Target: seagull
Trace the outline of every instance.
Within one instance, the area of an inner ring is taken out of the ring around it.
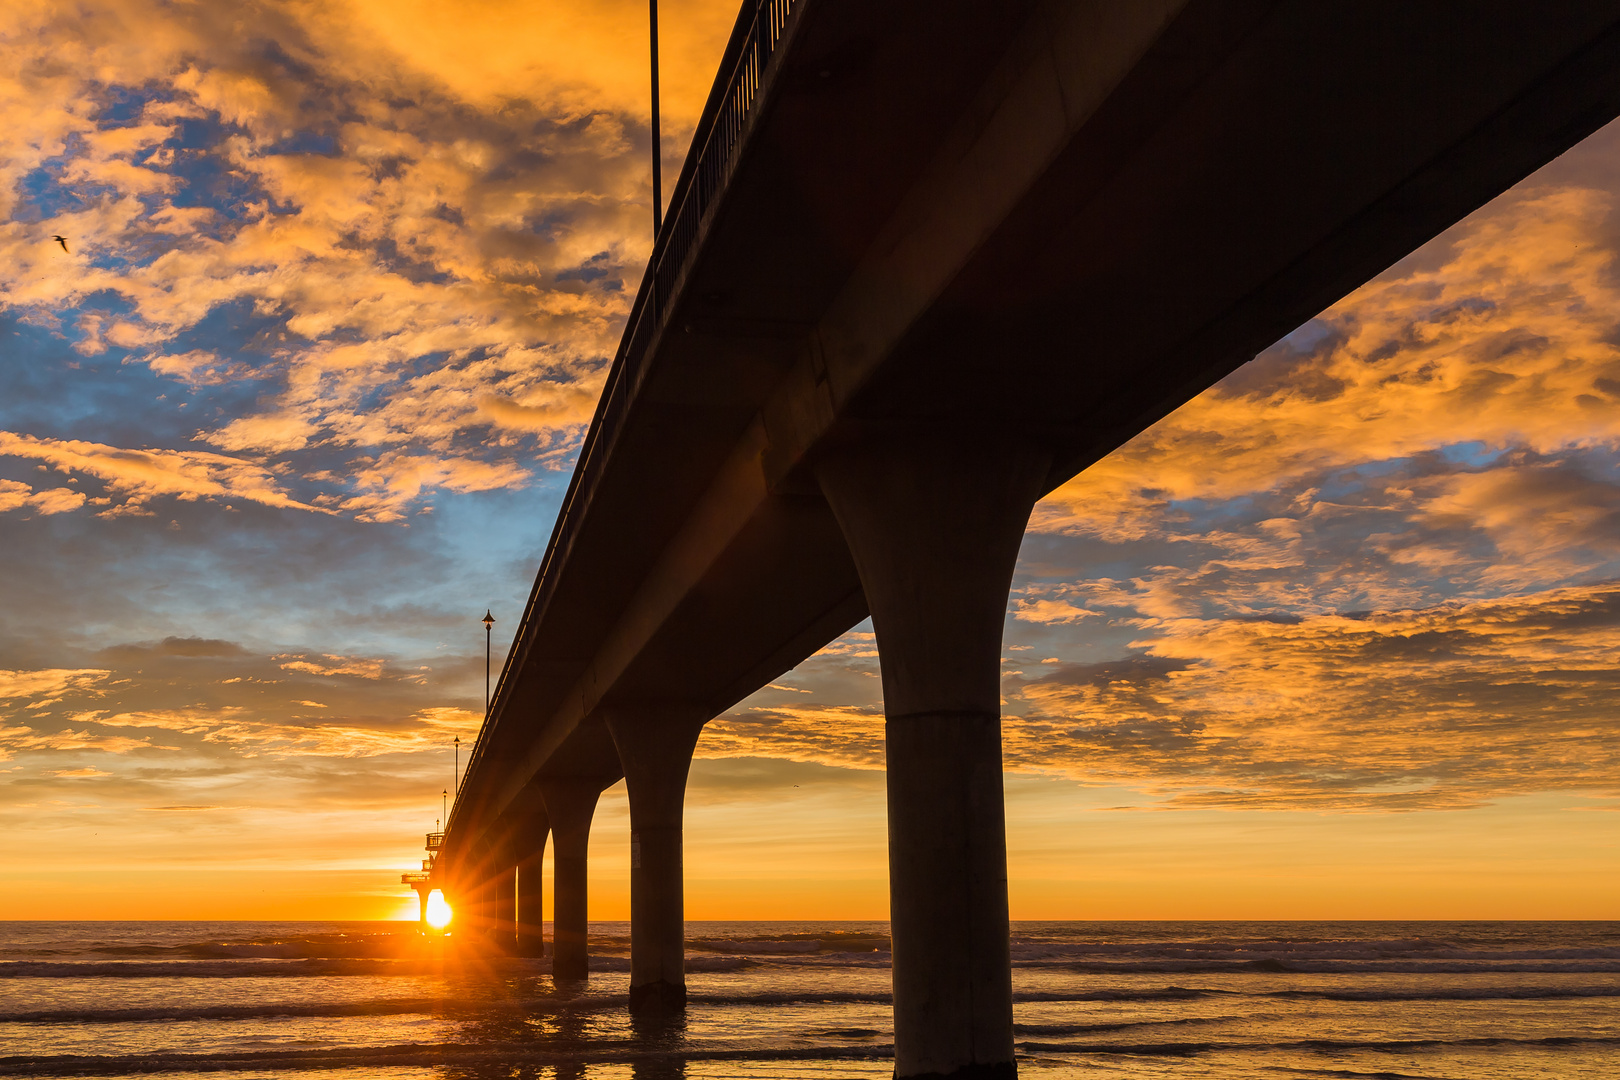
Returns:
[[[58,235],[53,235],[52,239],[56,242],[60,244],[65,253],[70,253],[67,244],[67,240],[64,236]]]

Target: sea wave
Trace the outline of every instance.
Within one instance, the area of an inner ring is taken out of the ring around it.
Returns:
[[[1530,973],[1571,974],[1620,973],[1620,960],[1520,961],[1491,962],[1485,961],[1458,962],[1437,960],[1342,961],[1269,958],[1258,960],[1207,961],[1137,961],[1105,962],[1080,961],[1045,965],[1077,973],[1105,975],[1148,973],[1183,974],[1240,973],[1327,974],[1467,974],[1485,973],[1526,974]]]
[[[462,1002],[455,998],[393,997],[357,1001],[267,1002],[237,1005],[194,1004],[167,1006],[51,1009],[0,1012],[0,1023],[118,1023],[173,1020],[231,1020],[284,1017],[332,1017],[506,1012],[533,1016],[624,1009],[628,1000],[624,994],[519,996],[500,1001]],[[1574,985],[1433,986],[1424,988],[1324,988],[1251,991],[1195,986],[1144,987],[1074,991],[1014,991],[1013,1001],[1020,1004],[1184,1002],[1203,999],[1308,1000],[1345,1002],[1512,1001],[1601,999],[1620,997],[1620,982]],[[692,992],[687,999],[694,1004],[744,1008],[816,1004],[852,1004],[891,1005],[892,995],[884,991],[809,989],[799,991]]]
[[[0,978],[225,978],[299,976],[378,975],[422,975],[439,973],[443,967],[431,961],[336,959],[308,959],[292,961],[261,960],[173,961],[148,962],[134,961],[18,961],[0,962]]]
[[[1010,945],[1015,959],[1074,959],[1115,956],[1151,956],[1167,959],[1237,959],[1284,957],[1313,957],[1323,959],[1421,958],[1456,959],[1620,959],[1620,946],[1587,945],[1533,948],[1517,947],[1485,948],[1429,938],[1298,940],[1274,939],[1181,942],[1169,941],[1144,942],[1064,941],[1014,936]]]
[[[784,1049],[691,1049],[675,1052],[604,1047],[566,1051],[545,1049],[532,1043],[491,1043],[467,1044],[404,1044],[373,1047],[231,1052],[208,1054],[155,1053],[136,1056],[92,1055],[21,1055],[0,1057],[0,1076],[115,1076],[159,1072],[217,1072],[288,1069],[496,1065],[504,1069],[521,1065],[677,1063],[703,1061],[791,1061],[882,1060],[893,1056],[892,1044],[847,1044]],[[836,1033],[836,1037],[848,1038],[850,1033]]]
[[[1536,1047],[1569,1049],[1592,1047],[1620,1048],[1620,1037],[1592,1036],[1550,1036],[1538,1038],[1482,1037],[1478,1038],[1388,1040],[1310,1039],[1258,1042],[1250,1040],[1220,1040],[1169,1042],[1052,1042],[1016,1041],[1017,1050],[1032,1053],[1067,1053],[1190,1056],[1220,1052],[1267,1053],[1290,1050],[1336,1053],[1363,1052],[1407,1053],[1447,1049],[1474,1048],[1525,1048]]]
[[[668,1063],[712,1061],[790,1061],[885,1060],[893,1056],[893,1045],[867,1043],[755,1049],[686,1049],[677,1052],[608,1047],[567,1050],[550,1049],[531,1043],[472,1043],[404,1044],[362,1048],[335,1048],[188,1054],[148,1053],[137,1056],[105,1055],[17,1055],[0,1057],[0,1076],[58,1075],[109,1076],[156,1072],[236,1072],[283,1069],[498,1065],[502,1067],[575,1064]],[[1019,1052],[1184,1057],[1226,1053],[1273,1054],[1279,1051],[1405,1053],[1468,1048],[1544,1048],[1563,1049],[1620,1048],[1620,1037],[1548,1037],[1524,1039],[1494,1038],[1386,1040],[1318,1039],[1267,1042],[1214,1040],[1123,1042],[1018,1040]],[[822,1037],[867,1039],[880,1034],[868,1028],[821,1032]]]

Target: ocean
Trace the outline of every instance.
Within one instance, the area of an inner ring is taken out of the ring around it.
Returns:
[[[593,970],[587,986],[553,986],[547,961],[510,959],[453,938],[422,940],[413,924],[381,922],[0,922],[0,1076],[58,1077],[119,1076],[299,1080],[380,1077],[390,1080],[633,1080],[887,1077],[892,1073],[887,924],[872,922],[688,922],[689,1010],[682,1021],[640,1025],[627,1015],[628,923],[593,923]],[[1044,1078],[1198,1078],[1204,1080],[1363,1078],[1611,1080],[1620,1075],[1620,922],[1022,922],[1013,924],[1016,1042],[1022,1076]]]

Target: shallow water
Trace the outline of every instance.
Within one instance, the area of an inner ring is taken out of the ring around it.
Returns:
[[[564,1080],[887,1077],[892,1071],[887,927],[881,923],[688,923],[689,1010],[680,1024],[636,1024],[627,1013],[628,925],[592,924],[592,976],[586,986],[554,986],[547,962],[507,958],[454,937],[423,940],[409,923],[0,923],[0,1076],[312,1077],[379,1076],[394,1080],[526,1077]],[[1015,1042],[1022,1076],[1046,1078],[1164,1077],[1221,1080],[1357,1077],[1493,1080],[1620,1077],[1620,923],[1014,923]]]

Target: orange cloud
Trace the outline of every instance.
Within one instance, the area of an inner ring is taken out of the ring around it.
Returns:
[[[19,481],[0,480],[0,512],[18,509],[29,509],[42,516],[47,516],[70,511],[83,505],[86,499],[84,494],[69,488],[61,487],[36,492],[28,485]]]
[[[1607,703],[1620,671],[1620,590],[1611,584],[1553,590],[1535,595],[1452,602],[1420,610],[1384,612],[1365,616],[1318,615],[1291,622],[1184,618],[1149,622],[1152,635],[1132,643],[1146,654],[1134,660],[1072,666],[1013,687],[1009,707],[1028,715],[1005,723],[1007,762],[1017,767],[1056,771],[1089,782],[1141,786],[1181,805],[1283,808],[1415,809],[1472,806],[1508,794],[1550,790],[1620,791],[1620,765]]]
[[[1094,615],[1094,612],[1064,599],[1025,598],[1014,603],[1012,614],[1016,619],[1027,622],[1045,624],[1070,624]]]
[[[224,744],[246,757],[263,756],[356,758],[443,750],[450,737],[474,735],[482,721],[482,714],[451,707],[434,707],[418,710],[402,721],[364,723],[335,719],[311,725],[254,717],[242,706],[209,709],[143,710],[104,716],[94,721],[104,726],[159,729],[200,736],[205,743]]]
[[[108,677],[112,673],[104,669],[39,669],[26,671],[16,670],[0,670],[0,701],[29,697],[36,697],[54,700],[69,691],[93,691],[95,685]]]
[[[488,108],[515,97],[546,102],[550,109],[566,115],[605,108],[646,116],[650,105],[646,6],[626,0],[602,0],[587,7],[563,5],[514,6],[487,2],[435,3],[413,0],[404,3],[352,0],[311,11],[324,32],[376,43],[389,63],[403,63],[444,85],[461,98]],[[660,6],[661,88],[667,123],[691,125],[708,93],[720,55],[738,9],[730,0],[668,0]]]
[[[195,387],[251,377],[266,384],[256,407],[198,432],[199,439],[225,452],[282,456],[328,445],[441,456],[446,482],[470,476],[452,443],[471,428],[497,449],[538,442],[541,463],[572,444],[589,418],[649,243],[645,152],[636,146],[647,100],[644,50],[625,46],[644,32],[645,10],[620,2],[585,10],[516,10],[504,5],[264,4],[246,13],[134,0],[101,0],[71,13],[44,9],[8,13],[0,104],[9,146],[0,175],[7,210],[26,174],[54,161],[82,198],[47,219],[0,223],[0,290],[6,306],[46,325],[95,293],[118,297],[124,314],[83,313],[71,345],[88,356],[123,347],[157,373]],[[734,14],[733,5],[695,0],[666,12],[664,102],[672,155],[697,114]],[[242,130],[210,150],[253,195],[225,216],[205,207],[175,205],[178,159],[165,145],[182,119],[216,116]],[[247,356],[173,345],[222,305],[236,303],[279,323]],[[392,479],[355,494],[352,509],[372,520],[398,520],[410,499]],[[163,89],[134,121],[106,121],[101,99],[108,85]],[[319,151],[291,150],[284,143],[296,134],[328,140]],[[40,241],[54,232],[71,237],[72,255]],[[250,43],[273,39],[285,64]],[[139,498],[112,512],[141,511]]]
[[[520,487],[528,478],[528,472],[513,462],[490,463],[470,458],[440,458],[397,452],[384,455],[373,463],[357,468],[353,480],[362,493],[339,502],[340,509],[351,512],[361,521],[389,522],[402,520],[407,507],[428,487],[441,487],[454,492],[484,491]]]
[[[317,659],[302,658],[290,661],[281,656],[276,657],[282,669],[306,672],[324,676],[348,675],[368,679],[378,679],[383,675],[386,661],[374,658],[345,657],[340,655],[328,654]]]
[[[76,732],[70,729],[48,734],[40,734],[27,727],[0,727],[0,759],[10,759],[17,750],[93,750],[121,755],[132,750],[152,748],[150,740],[119,736],[99,735],[84,731]]]
[[[1430,246],[1439,258],[1414,258],[1355,291],[1298,333],[1058,489],[1037,507],[1031,528],[1127,541],[1153,533],[1173,499],[1224,500],[1272,490],[1335,468],[1404,457],[1472,439],[1497,449],[1519,447],[1542,453],[1620,443],[1620,350],[1610,340],[1620,294],[1608,247],[1588,242],[1611,211],[1614,196],[1604,190],[1530,187],[1510,192]]]
[[[154,497],[168,495],[187,500],[202,498],[233,498],[275,506],[329,513],[289,497],[268,468],[235,458],[210,453],[164,450],[130,450],[77,440],[40,439],[8,432],[0,432],[0,454],[42,461],[61,469],[85,473],[107,482],[108,489],[124,497],[124,501],[104,513],[146,513],[145,504]]]
[[[884,758],[884,718],[880,708],[828,705],[807,705],[784,707],[755,706],[717,718],[705,726],[696,753],[703,758],[766,757],[866,769],[882,769]]]

